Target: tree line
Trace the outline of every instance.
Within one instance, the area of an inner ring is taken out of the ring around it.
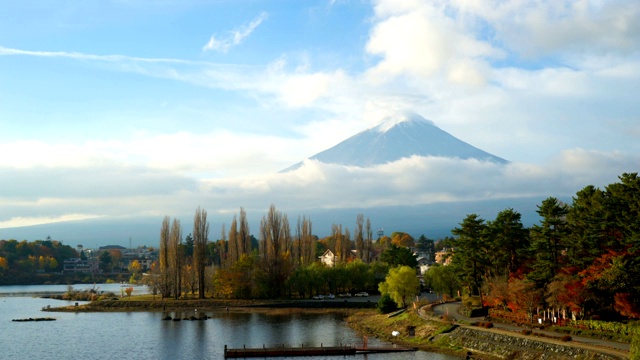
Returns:
[[[190,233],[182,242],[180,220],[164,217],[160,233],[159,260],[154,266],[150,280],[162,296],[178,298],[185,293],[200,297],[207,295],[224,298],[257,298],[306,297],[316,294],[345,292],[369,289],[375,290],[380,282],[384,280],[390,265],[417,265],[410,249],[399,245],[413,244],[413,240],[408,234],[398,233],[374,243],[371,221],[362,214],[356,216],[353,238],[348,228],[334,224],[330,236],[320,240],[314,233],[311,220],[305,216],[299,217],[293,229],[287,215],[272,205],[260,221],[259,240],[251,235],[246,212],[243,208],[234,216],[228,229],[222,224],[220,238],[214,242],[207,241],[209,225],[206,221],[206,211],[198,209],[194,218],[193,237]],[[328,248],[335,254],[335,267],[324,267],[317,259]],[[433,247],[433,241],[423,236],[420,241],[424,245]],[[373,261],[372,255],[381,253],[382,262]]]
[[[530,317],[538,307],[565,309],[578,318],[595,316],[640,318],[640,219],[640,179],[637,173],[623,173],[618,182],[608,185],[602,190],[590,185],[577,192],[568,205],[553,197],[546,198],[537,208],[540,219],[539,223],[527,228],[522,225],[520,213],[512,209],[502,210],[494,220],[486,221],[476,214],[468,214],[452,232],[454,237],[445,244],[451,248],[451,266],[436,267],[429,270],[427,277],[438,290],[454,295],[455,290],[462,289],[464,293],[481,297],[485,305],[526,312]]]
[[[25,240],[19,241],[13,239],[9,240],[0,240],[0,275],[12,272],[30,273],[47,272],[58,272],[62,270],[63,260],[73,257],[77,257],[77,253],[75,249],[58,241],[49,239],[45,240],[38,240],[31,242]]]

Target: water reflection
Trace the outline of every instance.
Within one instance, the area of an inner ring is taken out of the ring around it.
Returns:
[[[124,358],[147,359],[222,359],[225,344],[231,347],[257,347],[277,345],[298,346],[303,344],[311,346],[347,344],[362,344],[361,336],[346,326],[341,314],[305,314],[301,313],[270,315],[263,313],[205,312],[210,320],[190,321],[163,321],[163,312],[95,313],[43,313],[39,310],[46,305],[59,306],[67,304],[56,300],[20,297],[5,297],[0,300],[0,325],[3,334],[0,338],[1,358],[77,358],[106,359]],[[412,353],[359,356],[355,359],[429,360],[436,359],[454,359],[442,355],[418,352]],[[15,323],[10,319],[51,316],[58,320],[49,322]],[[195,313],[191,310],[172,314],[172,316],[189,317]],[[368,343],[372,346],[384,344],[378,340],[370,338]],[[310,360],[325,359],[312,357],[299,359]]]

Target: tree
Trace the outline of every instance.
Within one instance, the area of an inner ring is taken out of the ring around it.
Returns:
[[[57,269],[59,265],[58,261],[53,257],[51,257],[48,265],[50,270],[53,271]]]
[[[194,242],[191,233],[189,233],[185,238],[184,244],[183,245],[184,251],[183,251],[185,258],[186,259],[190,259],[193,255]]]
[[[487,253],[489,266],[488,271],[488,277],[507,275],[513,274],[517,272],[526,257],[526,251],[529,247],[528,231],[524,227],[521,221],[521,214],[509,208],[504,210],[499,213],[494,221],[490,221],[487,225],[489,248]]]
[[[405,307],[407,297],[411,297],[417,295],[419,292],[419,288],[420,284],[415,271],[413,268],[406,266],[391,268],[384,282],[380,283],[378,287],[382,295],[389,294],[399,307]]]
[[[434,240],[430,239],[428,239],[425,235],[421,235],[419,239],[418,238],[417,247],[418,251],[425,254],[428,254],[428,259],[432,261],[435,261],[435,245]]]
[[[140,272],[141,270],[141,265],[138,260],[135,260],[131,261],[128,267],[128,270],[132,273],[136,274]]]
[[[303,216],[304,217],[298,219],[296,230],[296,237],[298,241],[298,254],[299,258],[297,261],[298,265],[307,266],[316,261],[316,241],[315,237],[312,233],[312,225],[311,220]]]
[[[272,203],[266,216],[262,218],[260,228],[263,258],[266,266],[266,272],[268,291],[272,297],[279,297],[283,294],[285,282],[289,275],[291,270],[290,257],[291,244],[290,227],[287,216],[276,209]]]
[[[425,281],[435,292],[445,294],[453,298],[456,291],[460,289],[458,278],[455,273],[453,268],[451,266],[447,266],[436,264],[432,266],[431,265],[424,275]]]
[[[529,281],[525,279],[512,279],[509,284],[510,296],[509,307],[514,311],[522,311],[526,313],[532,324],[533,320],[534,310],[537,308],[541,301],[542,297],[541,291],[537,289],[535,283]]]
[[[235,214],[230,226],[228,234],[228,241],[227,245],[228,251],[227,267],[232,267],[238,260],[241,254],[241,249],[239,249],[239,241],[237,221]]]
[[[9,268],[8,262],[6,258],[4,257],[0,257],[0,270],[8,270]]]
[[[364,236],[364,218],[363,214],[358,214],[356,220],[356,226],[354,232],[355,243],[356,253],[358,259],[366,261],[363,253],[365,249]]]
[[[238,236],[238,240],[240,252],[241,257],[250,255],[253,249],[252,244],[252,239],[250,234],[250,230],[245,209],[241,207],[240,210],[239,223]]]
[[[486,226],[483,219],[475,214],[470,214],[464,219],[460,226],[452,230],[453,235],[458,236],[453,240],[454,252],[452,260],[452,264],[462,283],[468,290],[470,295],[481,295],[480,290],[482,286],[482,280],[485,273],[487,261],[486,240],[485,235]]]
[[[381,314],[386,314],[396,310],[398,310],[398,306],[388,293],[383,295],[382,295],[379,300],[376,307]]]
[[[409,248],[413,247],[415,241],[414,240],[409,234],[402,232],[394,232],[392,234],[391,233],[392,243],[396,245],[396,246]]]
[[[169,234],[169,275],[171,279],[170,282],[172,285],[172,292],[175,299],[178,299],[182,293],[182,276],[181,272],[183,267],[184,256],[182,250],[183,250],[182,243],[182,228],[178,219],[174,219]]]
[[[371,223],[369,218],[367,218],[365,226],[365,232],[366,236],[365,243],[365,254],[364,261],[368,264],[372,263],[371,262],[371,254],[373,247],[373,232],[371,227]]]
[[[560,203],[556,198],[550,197],[543,201],[538,208],[537,212],[542,218],[541,224],[533,226],[530,231],[531,237],[531,251],[534,255],[532,266],[532,271],[526,276],[531,280],[536,282],[538,288],[543,288],[550,283],[560,268],[561,252],[566,246],[565,242],[568,231],[566,221],[566,216],[568,212],[568,207],[564,204]]]
[[[162,221],[160,233],[159,256],[159,266],[157,269],[159,278],[158,285],[162,298],[170,296],[171,290],[170,261],[169,255],[170,241],[170,218],[166,215]]]
[[[103,269],[107,270],[111,270],[112,259],[111,255],[109,251],[104,251],[100,254],[99,258],[99,262]]]
[[[392,243],[387,249],[381,253],[380,260],[381,261],[388,263],[390,267],[402,266],[406,266],[414,268],[418,265],[417,260],[415,256],[410,249],[403,247],[399,247]]]
[[[612,241],[616,236],[609,236],[615,232],[615,226],[612,221],[611,213],[607,212],[606,201],[606,194],[593,186],[587,186],[578,192],[573,198],[573,202],[567,213],[566,218],[568,230],[568,235],[565,240],[568,264],[583,269],[587,267],[598,257],[603,254],[605,245],[610,248],[620,249],[619,245],[619,239]]]
[[[193,232],[194,246],[193,266],[196,272],[198,291],[198,296],[201,300],[205,298],[206,285],[205,284],[205,272],[206,264],[207,246],[209,231],[209,224],[207,220],[207,212],[199,207],[198,207],[195,213],[194,218]]]

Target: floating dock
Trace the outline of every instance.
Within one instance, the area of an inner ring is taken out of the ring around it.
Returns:
[[[399,347],[374,347],[360,348],[352,346],[316,347],[272,347],[252,348],[228,348],[225,344],[224,354],[225,358],[245,358],[268,357],[301,356],[338,356],[362,354],[400,352],[416,351],[416,349]]]

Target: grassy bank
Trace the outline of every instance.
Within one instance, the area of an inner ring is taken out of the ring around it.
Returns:
[[[414,310],[407,311],[397,316],[391,317],[387,315],[382,315],[374,310],[362,310],[348,317],[347,321],[350,327],[366,335],[371,336],[403,346],[416,348],[427,351],[452,355],[464,358],[467,354],[466,350],[450,342],[448,337],[439,335],[453,330],[455,326],[448,323],[435,320],[426,320],[418,316]],[[481,357],[474,353],[474,359],[495,359],[491,357]],[[410,337],[410,331],[413,327],[414,335]],[[395,331],[400,333],[396,336],[391,335]]]

